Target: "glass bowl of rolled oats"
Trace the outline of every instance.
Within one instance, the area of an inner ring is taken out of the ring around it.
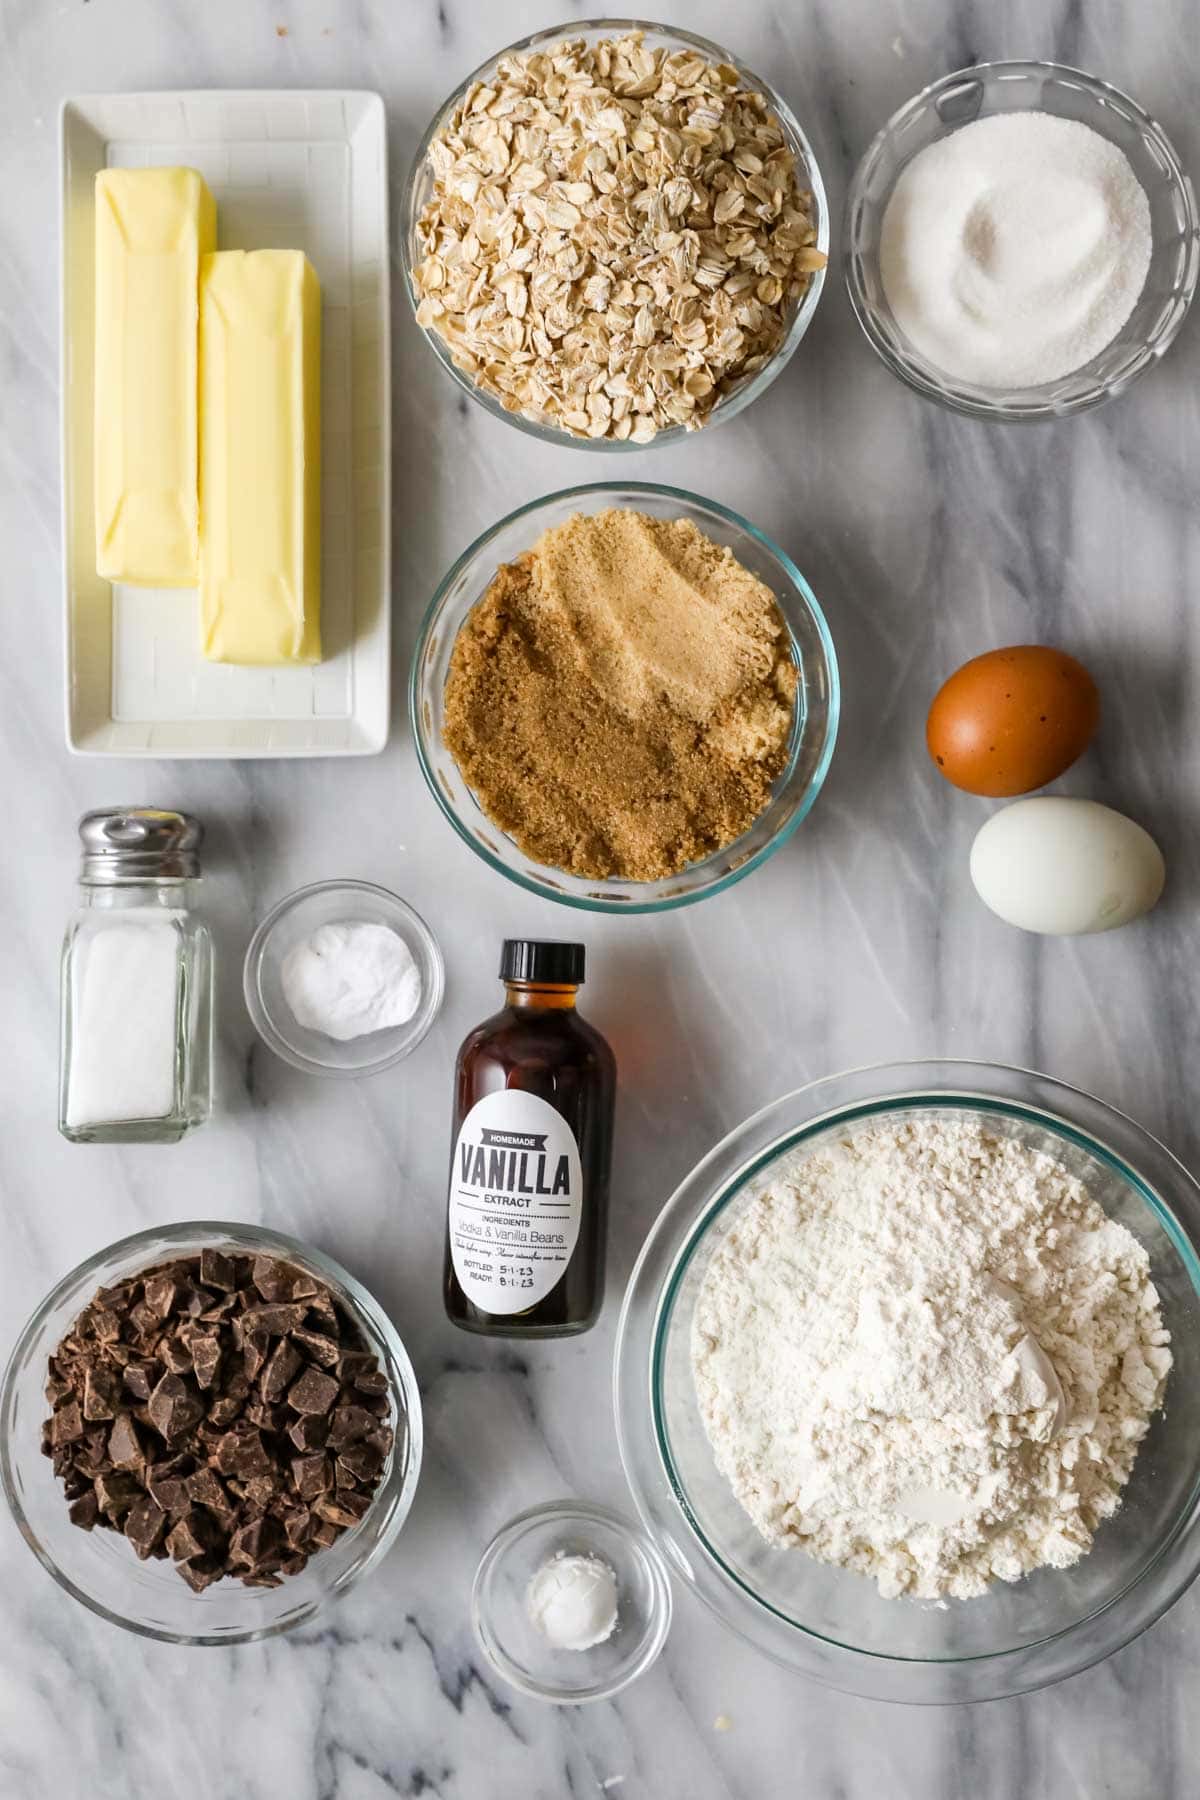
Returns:
[[[470,75],[437,113],[416,154],[405,197],[402,241],[407,288],[418,323],[446,370],[488,411],[547,441],[615,452],[664,444],[742,411],[779,375],[808,328],[822,289],[829,245],[829,213],[821,175],[808,140],[784,100],[725,50],[686,31],[622,20],[597,20],[543,31],[504,50]]]

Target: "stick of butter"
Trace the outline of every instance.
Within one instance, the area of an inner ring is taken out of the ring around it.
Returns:
[[[200,174],[191,168],[109,168],[97,173],[95,188],[95,492],[97,572],[104,579],[151,586],[195,586],[198,568],[197,449],[197,294],[200,256],[216,249],[216,203]]]
[[[311,663],[320,661],[320,288],[314,271],[300,251],[221,252],[204,257],[201,268],[200,589],[204,655],[216,661],[247,664]]]

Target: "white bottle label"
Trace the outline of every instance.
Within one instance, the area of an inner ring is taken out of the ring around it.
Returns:
[[[480,1309],[495,1314],[521,1313],[545,1297],[565,1272],[579,1235],[582,1206],[582,1168],[577,1143],[565,1119],[539,1096],[508,1088],[477,1101],[464,1120],[455,1145],[450,1181],[448,1224],[453,1267],[463,1291]]]

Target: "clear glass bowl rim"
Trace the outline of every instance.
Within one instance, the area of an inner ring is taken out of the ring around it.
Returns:
[[[0,1388],[0,1483],[14,1521],[26,1544],[59,1586],[93,1613],[135,1635],[178,1645],[225,1648],[281,1635],[307,1622],[329,1601],[343,1594],[381,1561],[398,1536],[413,1504],[423,1458],[423,1420],[419,1387],[411,1359],[389,1315],[367,1288],[330,1256],[307,1242],[269,1228],[216,1220],[199,1220],[142,1229],[99,1249],[63,1276],[40,1303],[21,1331],[8,1358]],[[71,1580],[33,1531],[22,1506],[13,1472],[11,1416],[16,1380],[52,1311],[69,1292],[103,1282],[103,1270],[143,1246],[158,1253],[204,1244],[267,1250],[282,1258],[303,1258],[345,1293],[383,1341],[401,1377],[406,1439],[405,1464],[400,1490],[385,1529],[360,1558],[306,1610],[284,1620],[239,1631],[187,1634],[148,1626],[101,1603]]]
[[[671,911],[709,899],[747,877],[785,843],[808,816],[824,784],[835,750],[840,718],[840,676],[837,655],[825,615],[809,583],[790,558],[763,530],[721,503],[682,488],[657,483],[616,481],[584,484],[548,493],[519,507],[489,527],[462,552],[440,582],[422,620],[412,654],[409,677],[409,713],[419,765],[432,796],[459,837],[493,870],[531,893],[576,910],[630,915]],[[606,493],[655,496],[709,511],[755,540],[781,567],[804,601],[820,638],[828,685],[828,713],[821,755],[803,798],[792,817],[755,854],[708,887],[658,900],[638,901],[605,900],[562,893],[506,865],[472,837],[443,793],[427,753],[420,701],[421,675],[427,644],[437,624],[440,608],[463,569],[484,552],[489,542],[514,523],[551,505]]]
[[[503,1679],[524,1694],[556,1704],[583,1704],[616,1696],[646,1672],[660,1656],[669,1634],[673,1611],[673,1595],[666,1564],[650,1535],[616,1511],[598,1503],[565,1498],[535,1505],[514,1516],[496,1532],[480,1559],[472,1585],[470,1612],[475,1636],[492,1666]],[[641,1647],[616,1681],[599,1682],[589,1689],[567,1692],[533,1682],[511,1664],[485,1626],[483,1600],[489,1578],[508,1547],[522,1535],[527,1527],[555,1519],[602,1523],[638,1548],[650,1570],[654,1601],[653,1613]]]
[[[1134,1579],[1081,1620],[1036,1642],[980,1655],[931,1659],[895,1657],[846,1645],[794,1623],[744,1587],[726,1568],[693,1521],[661,1434],[658,1382],[662,1337],[684,1270],[714,1218],[763,1167],[820,1128],[913,1105],[976,1106],[1045,1125],[1106,1163],[1131,1185],[1164,1227],[1198,1295],[1200,1290],[1200,1186],[1174,1154],[1133,1119],[1081,1088],[1019,1066],[946,1058],[865,1065],[805,1084],[767,1104],[726,1134],[688,1174],[658,1214],[629,1278],[617,1326],[613,1378],[614,1409],[620,1457],[641,1521],[669,1562],[725,1624],[774,1660],[828,1685],[873,1699],[935,1705],[1004,1697],[1050,1685],[1101,1661],[1149,1628],[1173,1605],[1200,1572],[1200,1473],[1172,1528]],[[672,1543],[671,1531],[681,1524],[716,1579],[700,1579]],[[974,1689],[930,1695],[921,1685],[946,1670]],[[1190,1233],[1163,1196],[1162,1188],[1186,1199]],[[648,1367],[632,1365],[634,1332],[649,1340]],[[1083,1641],[1098,1621],[1108,1621],[1111,1636],[1099,1644]],[[656,1492],[647,1495],[638,1454],[653,1467]],[[712,1187],[709,1172],[736,1156],[736,1165]],[[1101,1131],[1078,1121],[1093,1109]],[[679,1221],[679,1243],[669,1248],[670,1228]],[[1165,1568],[1173,1550],[1181,1557],[1178,1568]],[[821,1648],[822,1656],[806,1655],[806,1641]],[[1021,1091],[1029,1084],[1044,1097],[1036,1099]],[[1140,1597],[1143,1610],[1122,1616]]]
[[[412,247],[416,237],[416,201],[418,187],[431,142],[471,86],[485,77],[501,58],[524,53],[558,39],[576,38],[591,32],[623,33],[636,29],[687,44],[710,60],[728,63],[764,94],[787,134],[801,150],[816,212],[816,248],[829,255],[832,218],[822,174],[811,144],[790,107],[774,87],[719,44],[682,28],[643,19],[596,18],[569,21],[542,29],[493,53],[468,75],[438,109],[421,139],[405,181],[401,202],[400,253],[404,278],[402,284],[415,324],[417,305],[414,289]],[[458,386],[494,417],[546,443],[587,451],[626,453],[665,447],[697,434],[680,425],[661,429],[647,445],[612,439],[589,439],[510,412],[457,368],[438,334],[421,325],[417,328]],[[782,372],[809,328],[828,274],[828,263],[812,276],[786,334],[766,364],[713,409],[699,431],[734,418],[763,393]]]
[[[440,1012],[445,986],[445,964],[440,946],[430,927],[409,903],[381,885],[363,880],[336,878],[306,885],[283,896],[257,925],[248,945],[243,964],[243,993],[247,1009],[261,1041],[275,1054],[300,1072],[339,1079],[363,1079],[375,1076],[405,1060],[424,1039]],[[425,949],[433,980],[418,1009],[426,1014],[416,1031],[401,1047],[376,1060],[357,1067],[341,1067],[319,1063],[294,1049],[276,1028],[259,997],[259,975],[268,938],[280,919],[306,899],[333,892],[367,893],[401,913]]]
[[[924,87],[898,108],[875,134],[853,170],[843,211],[843,278],[855,317],[872,348],[893,374],[915,392],[966,416],[1004,423],[1038,424],[1088,411],[1118,396],[1165,353],[1180,332],[1191,306],[1200,273],[1200,222],[1192,182],[1163,126],[1124,90],[1075,66],[1046,59],[995,59],[950,72]],[[858,252],[851,226],[865,183],[884,147],[903,126],[941,92],[965,81],[1025,72],[1063,77],[1129,112],[1157,148],[1187,209],[1189,248],[1185,303],[1156,335],[1145,342],[1136,362],[1064,403],[1037,405],[1038,387],[1019,390],[1025,398],[1018,407],[988,399],[988,390],[941,376],[914,351],[909,358],[901,358],[876,327],[875,309],[860,285],[856,260]]]

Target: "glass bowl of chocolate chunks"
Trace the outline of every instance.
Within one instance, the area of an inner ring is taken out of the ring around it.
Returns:
[[[419,1394],[409,1357],[386,1312],[354,1278],[320,1251],[263,1228],[200,1221],[139,1232],[94,1255],[59,1282],[30,1320],[12,1352],[0,1394],[0,1481],[18,1527],[36,1556],[59,1584],[96,1613],[134,1632],[173,1643],[233,1644],[275,1635],[301,1623],[372,1568],[395,1540],[411,1507],[420,1468],[422,1435]]]

